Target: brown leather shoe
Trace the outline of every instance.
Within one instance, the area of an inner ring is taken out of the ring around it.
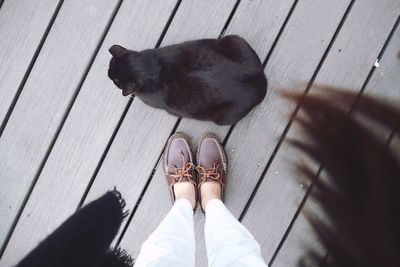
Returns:
[[[176,133],[170,137],[165,148],[164,153],[162,159],[163,168],[165,173],[166,180],[168,185],[172,202],[174,203],[176,199],[174,189],[174,184],[182,182],[189,182],[193,183],[195,191],[195,199],[196,203],[194,209],[195,211],[197,204],[197,181],[194,174],[194,166],[193,155],[191,151],[189,143],[189,139],[185,134],[181,133]]]
[[[199,177],[198,186],[199,193],[198,194],[199,202],[203,212],[205,211],[201,205],[201,186],[205,183],[211,181],[218,182],[221,186],[221,200],[224,201],[224,191],[227,180],[227,161],[225,152],[218,137],[215,134],[207,132],[202,135],[199,142],[197,152],[197,165],[196,169]]]

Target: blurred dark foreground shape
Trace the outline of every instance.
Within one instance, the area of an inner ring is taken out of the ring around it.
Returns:
[[[290,142],[304,152],[323,167],[322,177],[317,177],[308,164],[298,163],[299,179],[307,179],[314,182],[311,192],[311,196],[321,209],[326,219],[316,219],[316,214],[305,213],[320,241],[329,254],[321,255],[314,251],[309,251],[298,265],[303,266],[400,266],[400,143],[395,142],[399,140],[400,120],[400,102],[378,100],[368,96],[361,96],[332,88],[321,88],[316,94],[306,96],[283,93],[287,97],[301,104],[300,111],[302,115],[295,120],[304,130],[307,142],[291,140]]]
[[[122,222],[128,213],[124,212],[125,202],[118,191],[115,189],[108,192],[101,197],[85,206],[69,218],[44,240],[17,265],[19,267],[25,266],[34,267],[65,267],[127,267],[132,266],[133,260],[127,255],[125,251],[118,248],[112,249],[109,246],[115,237]]]

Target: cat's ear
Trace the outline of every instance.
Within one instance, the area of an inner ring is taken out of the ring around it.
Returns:
[[[109,48],[109,52],[115,57],[119,57],[123,52],[127,50],[127,49],[119,45],[113,45],[113,46]]]
[[[136,84],[134,83],[129,83],[125,85],[122,92],[123,96],[126,96],[131,94],[135,92],[136,90]]]

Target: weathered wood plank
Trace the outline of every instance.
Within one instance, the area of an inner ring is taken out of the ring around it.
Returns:
[[[394,23],[400,10],[400,4],[393,1],[378,2],[369,0],[355,3],[316,79],[316,84],[326,84],[335,86],[359,89],[365,80]],[[296,151],[284,143],[279,150],[264,179],[243,221],[255,235],[262,245],[263,252],[267,259],[270,259],[290,222],[304,194],[303,189],[299,187],[295,179],[296,173],[290,169],[292,160],[288,163],[285,159]],[[299,136],[299,132],[292,127],[289,131],[288,136]],[[283,199],[286,203],[285,207],[281,207],[280,203]],[[280,172],[278,176],[275,171]]]
[[[251,17],[257,21],[261,15],[264,23],[260,23],[252,29],[254,33],[262,33],[261,37],[254,34],[249,34],[247,40],[255,49],[258,54],[266,55],[272,44],[290,8],[293,1],[273,1],[268,4],[264,1],[245,1],[240,4],[232,20],[235,26],[229,25],[226,34],[236,34],[243,35],[247,33],[248,28],[239,23],[240,19],[245,15],[255,14]],[[126,247],[129,246],[137,254],[141,244],[166,214],[171,206],[168,194],[165,187],[165,183],[162,169],[159,165],[157,170],[129,227],[122,242],[122,246]],[[198,138],[203,131],[212,131],[224,138],[229,128],[227,127],[220,127],[212,123],[204,122],[188,119],[183,119],[177,130],[185,132],[195,140],[193,147],[195,147]],[[199,211],[195,216],[196,234],[197,242],[197,265],[202,267],[205,263],[205,253],[203,236],[202,234],[204,218]],[[269,39],[269,42],[264,46],[257,41]],[[152,214],[149,221],[148,210],[155,210],[158,212]],[[274,24],[274,28],[262,28],[269,24]],[[267,13],[269,21],[264,18]],[[280,25],[275,22],[280,20]],[[264,12],[258,10],[262,8]]]
[[[399,102],[400,100],[400,75],[399,77],[400,69],[400,51],[397,45],[400,41],[400,28],[398,28],[395,33],[385,54],[381,62],[380,67],[375,71],[379,73],[375,77],[381,76],[379,78],[373,79],[369,82],[368,87],[371,94],[379,93],[380,90],[384,90],[384,94],[387,96],[389,101],[393,100]],[[394,135],[389,144],[390,148],[394,151],[396,156],[400,159],[400,129],[396,129]],[[384,88],[386,89],[379,89]],[[396,102],[392,103],[395,104]]]
[[[323,212],[315,201],[308,199],[304,207],[302,212],[296,220],[294,225],[278,255],[274,262],[270,266],[278,267],[291,266],[297,266],[300,261],[305,256],[305,252],[309,250],[314,252],[322,257],[326,254],[326,250],[319,241],[307,219],[303,213],[305,211],[309,212],[313,218],[317,218],[323,221]]]
[[[372,96],[399,103],[400,99],[400,74],[399,76],[400,70],[399,58],[397,58],[398,49],[398,45],[400,42],[400,28],[398,28],[391,40],[384,54],[380,61],[379,67],[375,71],[367,85],[363,94]],[[318,239],[314,234],[310,225],[302,212],[296,221],[276,259],[274,266],[294,266],[303,255],[305,250],[309,248],[314,251],[324,252]],[[306,202],[304,209],[319,219],[323,221],[323,215],[319,208],[312,198],[308,198]],[[382,132],[382,137],[388,138],[387,131]]]
[[[382,57],[379,62],[379,67],[376,68],[373,75],[368,83],[364,92],[366,94],[374,97],[381,98],[393,103],[400,101],[400,50],[399,46],[400,40],[400,27],[398,26],[391,40]]]
[[[379,98],[389,102],[393,105],[398,105],[400,100],[400,58],[398,57],[399,49],[397,44],[400,42],[400,28],[397,26],[388,46],[379,61],[370,80],[366,86],[364,94]],[[381,136],[384,141],[388,139],[393,129],[388,129],[369,120],[360,116],[355,108],[354,115],[367,125],[377,136]]]
[[[29,200],[8,246],[10,253],[18,247],[23,254],[53,230],[75,210],[81,198],[122,112],[125,107],[126,101],[120,95],[106,75],[110,56],[107,50],[113,43],[119,43],[140,50],[148,47],[155,46],[176,3],[175,0],[161,2],[157,1],[128,1],[123,3],[100,50],[101,52],[97,57],[54,147],[42,172],[39,180]],[[15,257],[10,261],[14,261],[20,257]],[[19,243],[24,240],[24,247]],[[30,240],[24,239],[28,235]],[[49,187],[54,189],[49,192]],[[31,229],[35,229],[34,234]]]
[[[110,41],[115,42],[121,41],[122,45],[139,50],[154,46],[157,40],[151,36],[145,36],[150,32],[155,33],[154,26],[161,26],[161,21],[166,21],[176,3],[171,1],[164,3],[160,6],[160,2],[154,1],[136,1],[121,10],[129,11],[130,16],[125,15],[114,22],[116,26],[113,37],[106,40],[107,46],[103,50],[105,56],[96,61],[93,69],[97,71],[91,71],[65,124],[43,171],[34,193],[36,201],[32,201],[31,210],[35,210],[40,194],[45,192],[49,183],[57,185],[57,190],[51,193],[46,201],[40,202],[41,210],[57,209],[52,213],[52,218],[57,217],[57,221],[53,219],[49,228],[55,229],[54,221],[60,222],[76,208],[101,156],[125,106],[126,99],[122,98],[119,93],[104,74],[104,79],[93,78],[92,73],[106,73],[109,56],[106,48],[112,44]],[[34,219],[37,224],[44,222],[47,218],[45,214],[41,214]],[[92,88],[104,88],[104,90],[93,92]],[[130,22],[122,30],[120,25],[126,25],[127,18]],[[140,111],[145,119],[150,117]],[[147,22],[144,24],[137,24],[137,21]],[[128,35],[135,31],[136,29],[137,35]],[[140,102],[132,107],[140,107]],[[137,9],[135,13],[131,14],[132,9]],[[188,22],[182,21],[179,26]],[[142,131],[142,136],[148,134]],[[26,225],[32,224],[28,220]],[[133,48],[129,43],[134,44]],[[103,120],[103,124],[98,123]]]
[[[177,118],[168,114],[164,111],[152,108],[142,103],[139,99],[135,99],[121,127],[88,195],[86,202],[97,197],[101,193],[115,185],[120,189],[126,200],[128,208],[132,209],[137,201],[148,178],[152,172],[165,143],[173,128]],[[180,6],[173,20],[161,45],[166,45],[190,39],[213,37],[218,37],[236,1],[227,0],[215,2],[211,0],[198,2],[194,1],[183,1]],[[210,16],[206,23],[204,23],[204,17]],[[127,249],[132,248],[132,244],[126,244]]]
[[[0,11],[0,30],[1,34],[0,43],[0,62],[2,62],[0,69],[0,125],[2,123],[23,79],[25,74],[46,30],[57,7],[59,1],[49,0],[17,1],[12,0],[7,0],[2,5]]]
[[[0,163],[1,197],[0,210],[2,225],[0,238],[2,243],[16,215],[38,172],[56,132],[84,74],[91,61],[92,57],[115,8],[118,1],[100,0],[102,1],[86,0],[84,1],[68,1],[64,3],[45,42],[17,103],[0,140]],[[27,223],[24,234],[14,238],[10,241],[11,246],[5,251],[0,264],[9,265],[13,264],[34,244],[31,237],[38,233],[33,230],[40,225]],[[37,200],[44,202],[48,200],[48,194],[52,193],[50,188],[56,189],[57,185],[52,188],[49,182],[43,186],[48,191],[39,193]],[[25,214],[28,221],[30,216],[38,211],[39,206],[34,200],[31,204],[34,209]],[[52,209],[42,210],[47,218],[52,218]],[[40,227],[45,228],[50,220],[45,219]],[[74,171],[70,168],[69,173]]]
[[[239,5],[227,29],[225,34],[238,34],[248,41],[256,52],[262,61],[265,59],[271,48],[290,10],[294,3],[294,0],[274,1],[246,0],[242,0]]]

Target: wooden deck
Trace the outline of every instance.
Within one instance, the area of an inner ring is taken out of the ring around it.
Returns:
[[[229,208],[254,235],[261,245],[264,257],[270,266],[292,266],[298,261],[306,247],[313,247],[325,254],[301,211],[305,209],[318,210],[314,202],[307,200],[310,184],[298,184],[293,163],[306,159],[284,142],[285,138],[301,138],[301,133],[289,120],[297,107],[279,96],[278,89],[284,88],[299,92],[309,92],[313,83],[345,87],[361,93],[400,99],[400,29],[399,25],[400,0],[218,0],[71,0],[65,1],[43,0],[0,0],[0,245],[0,266],[12,266],[78,208],[116,186],[124,196],[132,215],[125,221],[115,242],[136,256],[141,244],[171,207],[160,163],[162,150],[169,136],[178,130],[187,133],[195,145],[200,134],[212,130],[224,140],[230,164],[226,203]],[[114,43],[138,50],[167,45],[198,38],[217,38],[222,34],[239,34],[251,44],[265,64],[265,72],[269,80],[269,89],[265,100],[249,115],[233,127],[220,127],[214,124],[178,118],[144,104],[137,98],[123,98],[106,75],[110,56],[108,49]],[[197,266],[206,266],[205,246],[202,234],[204,217],[199,211],[195,214],[197,242]]]

